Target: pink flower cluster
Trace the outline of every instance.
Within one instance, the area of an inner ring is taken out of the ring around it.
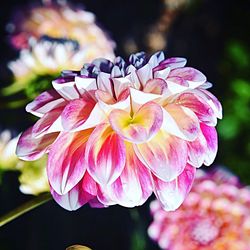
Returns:
[[[52,82],[54,89],[44,92],[26,107],[27,111],[41,118],[20,137],[17,149],[17,154],[21,159],[34,160],[48,152],[47,173],[53,197],[61,206],[69,210],[74,210],[87,203],[93,206],[107,206],[117,204],[127,207],[133,207],[143,204],[154,191],[165,210],[174,210],[180,206],[191,187],[197,168],[203,164],[210,165],[216,156],[217,148],[217,134],[215,128],[217,118],[221,118],[222,112],[220,103],[207,89],[211,85],[200,71],[190,67],[185,67],[186,60],[182,58],[171,58],[165,59],[163,52],[159,52],[148,58],[145,53],[141,52],[131,55],[127,61],[118,56],[113,62],[105,59],[98,59],[89,64],[85,64],[80,71],[63,71],[61,77]]]
[[[196,179],[190,193],[180,208],[174,212],[166,212],[161,208],[160,203],[156,200],[151,203],[150,206],[154,219],[148,230],[149,235],[152,239],[156,240],[162,249],[171,250],[250,250],[250,192],[249,188],[240,186],[237,178],[224,170],[220,169],[206,174],[200,170],[199,175]]]

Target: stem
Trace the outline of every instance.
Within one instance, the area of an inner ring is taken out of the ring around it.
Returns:
[[[4,225],[13,220],[17,218],[27,212],[39,206],[52,199],[51,194],[49,193],[46,193],[42,194],[32,200],[29,201],[16,208],[4,215],[5,216],[0,217],[0,227],[4,226]]]

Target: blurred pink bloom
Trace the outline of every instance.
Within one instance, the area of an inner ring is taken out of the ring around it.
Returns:
[[[174,210],[180,206],[191,187],[195,174],[196,168],[203,164],[210,165],[214,160],[217,150],[217,136],[215,128],[217,117],[221,118],[222,114],[220,102],[210,93],[205,89],[211,86],[203,74],[194,68],[184,67],[186,60],[182,58],[173,58],[165,59],[163,52],[159,52],[148,58],[141,52],[130,56],[127,62],[120,57],[116,58],[113,63],[105,59],[96,59],[90,64],[85,64],[80,71],[63,71],[61,77],[52,82],[54,89],[43,93],[27,106],[25,110],[41,118],[34,125],[21,135],[17,149],[17,154],[21,159],[34,160],[49,152],[47,171],[52,194],[57,202],[66,209],[73,210],[88,202],[93,206],[107,206],[117,204],[127,207],[133,207],[143,204],[151,194],[155,193],[165,210]]]
[[[156,240],[162,249],[173,250],[250,250],[250,191],[249,187],[244,187],[240,186],[236,177],[221,169],[205,174],[200,170],[196,173],[199,175],[196,179],[190,193],[180,208],[174,212],[166,212],[161,208],[160,203],[156,200],[151,203],[150,206],[154,219],[148,230],[148,234],[152,239]]]
[[[50,37],[59,39],[64,38],[77,41],[79,44],[85,48],[92,48],[92,56],[91,60],[103,54],[104,51],[112,56],[115,43],[109,39],[102,29],[98,27],[95,21],[95,15],[81,8],[73,8],[66,4],[47,3],[45,4],[35,6],[25,9],[20,13],[16,13],[11,23],[7,25],[7,29],[11,34],[11,44],[18,49],[29,48],[29,44],[30,40],[38,40],[45,35]]]

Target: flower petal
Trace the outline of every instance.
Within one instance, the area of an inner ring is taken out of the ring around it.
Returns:
[[[152,184],[150,171],[146,168],[136,155],[131,143],[126,143],[126,164],[122,173],[118,179],[113,183],[105,190],[110,198],[118,204],[127,207],[132,207],[142,205],[148,198],[152,193]]]
[[[87,130],[79,132],[71,133],[65,132],[60,134],[58,138],[54,143],[51,148],[49,153],[47,169],[47,173],[49,180],[49,182],[53,189],[60,195],[65,194],[75,186],[82,178],[84,174],[86,169],[86,165],[84,161],[86,142],[91,134],[92,130]]]
[[[134,147],[136,154],[141,161],[158,177],[165,181],[171,181],[174,179],[182,172],[186,165],[187,159],[187,145],[185,141],[169,134],[161,130],[160,130],[156,136],[152,138],[149,142],[141,144],[135,144]]]
[[[96,103],[92,98],[85,94],[81,97],[83,98],[73,100],[68,103],[64,109],[61,115],[62,119],[62,125],[64,129],[68,131],[76,128],[80,126],[85,123],[93,109]]]
[[[96,185],[95,183],[87,173],[86,173],[81,181],[73,188],[67,193],[63,195],[58,194],[51,186],[51,193],[56,202],[62,207],[70,211],[76,210],[91,200],[95,197],[93,193],[92,192],[88,192],[84,187],[88,186],[89,188],[91,185],[91,189],[94,190]]]
[[[64,107],[58,107],[54,109],[47,113],[37,121],[34,125],[32,130],[33,136],[38,137],[40,137],[44,135],[49,133],[62,131],[63,129],[61,121],[61,114],[63,110]]]
[[[213,84],[207,81],[206,82],[199,86],[199,88],[206,89],[210,88],[214,85]]]
[[[106,73],[100,72],[97,77],[97,83],[98,89],[109,93],[112,97],[114,93],[113,85],[110,79],[110,75]]]
[[[206,83],[206,78],[204,74],[197,70],[193,68],[189,67],[184,67],[182,68],[177,68],[170,71],[169,78],[174,77],[179,77],[183,80],[187,81],[187,82],[191,88],[195,88],[204,83],[205,81]]]
[[[168,88],[171,94],[172,95],[180,93],[186,91],[188,89],[189,89],[188,83],[183,79],[179,77],[175,76],[177,77],[168,77],[166,80]]]
[[[142,91],[134,89],[135,88],[130,88],[130,94],[132,102],[133,110],[135,113],[138,110],[140,106],[148,102],[157,100],[158,99],[162,96],[161,95],[149,93],[146,93]]]
[[[153,78],[153,74],[151,66],[148,64],[145,65],[141,68],[137,70],[137,74],[140,81],[143,87],[145,85],[147,81]]]
[[[211,165],[213,162],[216,156],[218,148],[218,139],[216,130],[214,127],[208,126],[202,123],[201,122],[200,127],[202,132],[207,142],[207,145],[206,156],[204,160],[204,164],[207,166]]]
[[[192,141],[196,139],[198,135],[199,129],[199,122],[197,116],[190,109],[174,104],[169,104],[164,107],[163,112],[163,116],[164,116],[162,128],[163,129],[169,133],[176,136],[188,141]]]
[[[79,98],[80,96],[77,89],[74,81],[67,81],[67,78],[59,78],[53,81],[52,80],[52,84],[54,88],[61,96],[67,100],[71,100]]]
[[[206,101],[198,95],[195,95],[195,94],[191,92],[186,92],[188,93],[183,93],[178,96],[175,100],[174,102],[178,104],[179,105],[186,107],[190,109],[196,114],[200,121],[201,121],[206,124],[211,126],[215,126],[217,122],[216,116],[214,111]]]
[[[202,132],[200,130],[198,136],[194,141],[190,142],[188,142],[188,162],[193,166],[197,168],[201,167],[204,162],[207,152],[207,143],[205,138]]]
[[[161,51],[157,51],[159,52],[154,53],[150,58],[148,62],[151,66],[153,68],[155,67],[165,59],[165,56],[163,52]]]
[[[197,94],[199,94],[204,98],[214,111],[218,118],[221,119],[222,117],[222,108],[221,104],[218,100],[213,94],[208,91],[204,89],[200,89],[196,90],[197,92]]]
[[[87,91],[95,90],[97,89],[97,85],[96,80],[95,78],[89,78],[82,76],[76,76],[75,79],[75,83],[78,90],[81,95],[82,95]]]
[[[158,94],[156,95],[161,95],[165,92],[167,91],[167,84],[165,80],[159,78],[155,78],[150,80],[149,80],[144,87],[143,91],[147,93]]]
[[[169,74],[171,69],[170,68],[170,67],[161,66],[160,64],[160,66],[153,69],[153,72],[154,78],[159,78],[164,80],[167,79],[167,78]]]
[[[95,181],[101,185],[105,185],[113,183],[120,175],[125,165],[126,156],[125,147],[123,140],[112,130],[108,124],[99,124],[94,130],[88,140],[86,148],[86,152],[85,157],[88,164],[88,171]]]
[[[141,84],[137,74],[136,71],[137,71],[135,67],[133,65],[129,65],[127,68],[127,74],[129,74],[125,77],[132,83],[132,87],[136,89],[140,89],[141,88]]]
[[[153,177],[153,182],[155,191],[154,192],[158,199],[161,203],[165,211],[172,211],[177,209],[182,203],[189,192],[192,186],[192,184],[194,180],[196,169],[188,164],[187,165],[184,170],[177,178],[170,182],[165,182],[154,176]]]
[[[111,112],[109,116],[109,120],[111,125],[115,132],[125,140],[135,143],[140,143],[145,142],[149,140],[157,133],[161,126],[163,117],[161,107],[157,104],[153,102],[148,102],[140,107],[140,109],[131,117],[130,113],[120,109],[116,109]]]
[[[116,97],[118,98],[122,92],[130,86],[133,84],[128,80],[130,79],[122,77],[120,78],[114,78],[112,79],[114,84],[114,89]]]
[[[30,161],[35,160],[43,156],[46,152],[48,148],[54,141],[57,137],[59,133],[53,133],[47,134],[39,138],[34,137],[32,132],[33,128],[33,127],[29,128],[29,129],[22,133],[17,144],[16,153],[19,158],[23,160],[27,160]]]
[[[181,68],[185,66],[187,61],[185,58],[177,57],[171,57],[173,58],[169,58],[161,62],[159,66],[161,66],[170,67],[171,69],[172,70],[176,68]]]
[[[101,91],[102,90],[97,90],[96,93],[96,97],[98,101],[98,104],[102,110],[104,115],[105,114],[108,115],[112,110],[117,109],[122,109],[128,111],[130,110],[130,99],[129,92],[125,90],[121,95],[122,95],[120,100],[119,98],[117,101],[107,92]]]
[[[35,100],[30,103],[26,106],[26,111],[30,113],[39,117],[41,117],[48,112],[57,107],[66,105],[66,101],[62,98],[61,97],[56,91],[52,89],[53,90],[46,91],[41,94],[37,97],[36,96]]]

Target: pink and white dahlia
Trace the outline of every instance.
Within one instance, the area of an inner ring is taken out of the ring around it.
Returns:
[[[171,212],[166,212],[161,208],[160,203],[156,200],[150,204],[151,211],[154,219],[148,230],[148,234],[152,239],[157,241],[160,247],[167,250],[250,250],[250,191],[249,187],[244,187],[240,185],[237,178],[224,170],[220,169],[206,174],[200,170],[198,178],[196,178],[190,193],[182,205],[177,211]]]
[[[163,52],[158,52],[149,58],[142,52],[130,56],[127,62],[118,56],[113,62],[105,59],[98,59],[89,64],[85,64],[80,71],[63,71],[61,77],[52,82],[54,89],[45,92],[38,96],[34,101],[27,105],[26,110],[40,118],[34,125],[21,135],[17,148],[17,154],[21,159],[34,160],[48,152],[47,173],[53,197],[63,207],[70,210],[76,209],[88,202],[94,206],[107,206],[117,204],[128,207],[133,207],[143,204],[154,191],[165,210],[174,210],[180,206],[191,187],[195,174],[196,169],[203,164],[210,165],[214,160],[217,150],[217,135],[214,127],[218,118],[222,116],[221,106],[218,100],[206,89],[211,85],[200,71],[189,67],[184,67],[187,61],[182,58],[173,58],[165,59]]]

